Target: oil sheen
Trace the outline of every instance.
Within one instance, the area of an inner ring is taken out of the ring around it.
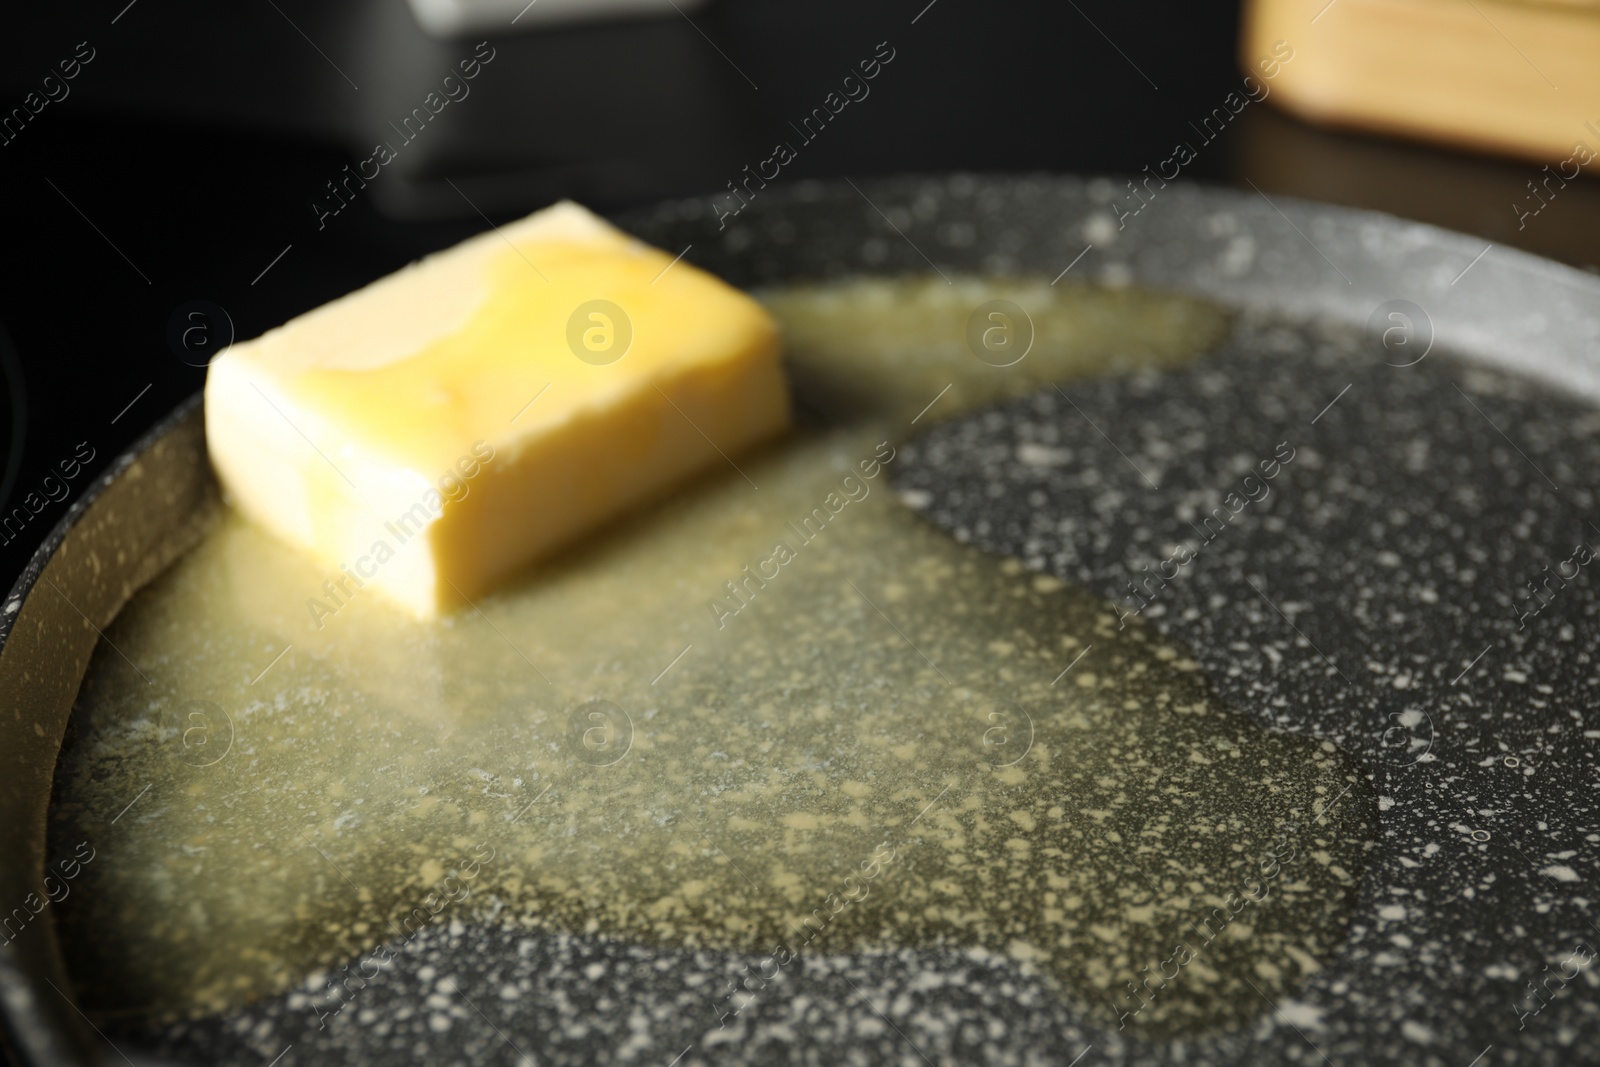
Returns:
[[[1130,290],[1053,287],[1031,280],[908,278],[829,283],[763,294],[784,327],[803,428],[766,452],[748,454],[459,614],[420,624],[218,508],[201,543],[139,595],[108,630],[81,693],[59,775],[51,833],[58,846],[88,839],[99,853],[59,909],[64,950],[87,1003],[103,1012],[195,1015],[289,989],[336,1007],[329,980],[383,966],[373,951],[428,923],[482,922],[750,954],[751,991],[803,956],[925,946],[1006,954],[1094,1021],[1165,1037],[1243,1025],[1297,986],[1342,938],[1374,823],[1370,792],[1334,747],[1269,731],[1222,704],[1185,650],[1080,589],[958,544],[921,520],[890,491],[898,443],[936,421],[1052,381],[1186,361],[1224,336],[1226,316],[1194,300]],[[1023,361],[1002,369],[976,359],[965,342],[972,309],[999,297],[1028,309],[1036,338]],[[707,1028],[738,1002],[707,1003]]]

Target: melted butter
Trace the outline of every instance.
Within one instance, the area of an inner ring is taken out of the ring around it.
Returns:
[[[358,590],[316,631],[305,603],[335,578],[224,512],[205,541],[137,597],[110,629],[83,687],[52,821],[57,843],[91,840],[100,852],[61,907],[63,943],[85,998],[103,1011],[202,1013],[309,983],[427,921],[469,920],[752,953],[765,976],[797,955],[929,946],[1002,952],[1050,983],[1091,1019],[1159,1034],[1191,1034],[1250,1021],[1290,991],[1342,937],[1370,830],[1371,795],[1335,748],[1264,730],[1219,702],[1185,651],[1083,591],[957,544],[906,509],[889,491],[894,443],[942,416],[1049,381],[1125,365],[1174,364],[1215,342],[1226,327],[1221,313],[1187,300],[1129,291],[1053,289],[1043,283],[906,280],[803,287],[766,296],[786,330],[799,394],[827,417],[777,447],[750,456],[467,611],[429,626]],[[1002,370],[976,361],[961,339],[970,308],[997,295],[1028,307],[1039,337],[1023,363]],[[737,1001],[707,1001],[707,1029]]]

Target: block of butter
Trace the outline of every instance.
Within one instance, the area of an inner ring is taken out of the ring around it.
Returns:
[[[633,239],[573,203],[562,203],[430,257],[219,355],[210,366],[205,391],[206,434],[211,458],[229,500],[261,525],[315,555],[328,570],[329,582],[305,594],[329,613],[363,590],[377,590],[424,618],[474,599],[511,573],[707,467],[731,468],[730,456],[785,429],[790,413],[774,321],[754,300],[690,265]]]

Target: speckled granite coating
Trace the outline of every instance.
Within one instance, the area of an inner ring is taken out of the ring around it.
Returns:
[[[909,447],[896,484],[931,520],[962,539],[1082,584],[1134,610],[1127,585],[1187,541],[1194,557],[1164,589],[1150,581],[1146,617],[1193,648],[1217,688],[1246,714],[1296,733],[1331,738],[1362,760],[1380,794],[1381,842],[1347,946],[1287,1012],[1332,1062],[1466,1064],[1492,1043],[1486,1063],[1578,1063],[1600,1058],[1600,972],[1582,959],[1600,939],[1593,916],[1600,799],[1593,767],[1600,737],[1594,643],[1600,614],[1578,544],[1600,547],[1592,517],[1600,478],[1600,413],[1498,374],[1433,357],[1407,368],[1354,333],[1245,320],[1226,350],[1180,374],[1074,385],[1063,395],[1050,390],[936,430]],[[1285,441],[1295,454],[1272,481],[1242,481]],[[1260,1032],[1229,1043],[1239,1062],[1271,1062],[1293,1051],[1247,1050]],[[1538,615],[1525,582],[1578,571],[1567,584],[1552,579]],[[1266,1012],[1261,1031],[1279,1030],[1285,1018]],[[1230,520],[1196,528],[1219,505]]]
[[[423,932],[402,951],[390,972],[322,1030],[305,996],[292,994],[233,1017],[175,1026],[156,1037],[137,1037],[146,1048],[199,1062],[263,1064],[292,1044],[299,1062],[545,1065],[634,1064],[702,1063],[903,1064],[933,1063],[1056,1063],[1060,1042],[1076,1042],[1075,1053],[1090,1041],[1062,1016],[1052,994],[998,957],[910,951],[872,958],[805,957],[724,1028],[717,1027],[713,1004],[724,988],[757,959],[712,953],[660,952],[608,942],[455,924]]]

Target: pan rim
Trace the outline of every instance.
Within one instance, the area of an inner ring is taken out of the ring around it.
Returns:
[[[1113,185],[1120,179],[1043,173],[957,173],[880,177],[856,183],[833,179],[808,180],[768,191],[748,206],[754,223],[792,206],[835,201],[857,203],[866,210],[875,198],[896,203],[907,194],[933,185],[948,190],[961,185],[1012,193],[1032,187],[1085,191],[1098,181]],[[204,396],[198,391],[164,414],[109,464],[53,524],[0,603],[0,657],[5,654],[16,623],[45,570],[89,510],[122,478],[126,471],[201,409]],[[77,1036],[81,1047],[90,1047],[84,1022],[41,993],[40,975],[11,965],[9,946],[0,946],[0,1038],[22,1065],[40,1062],[44,1029]],[[1432,247],[1470,258],[1486,239],[1383,213],[1284,196],[1265,201],[1294,228],[1330,217],[1358,234],[1366,227],[1376,227],[1386,240],[1408,247]],[[1575,342],[1570,357],[1586,377],[1564,378],[1559,374],[1561,352],[1539,363],[1520,363],[1490,351],[1497,339],[1468,332],[1454,336],[1441,346],[1470,361],[1492,365],[1589,402],[1600,403],[1600,350],[1586,351]],[[1600,309],[1600,277],[1530,253],[1491,244],[1499,253],[1491,266],[1537,283],[1559,285]],[[1164,212],[1199,207],[1266,216],[1254,194],[1222,184],[1174,181]],[[616,219],[625,230],[658,230],[678,221],[704,224],[711,204],[710,196],[674,199],[619,214]],[[1282,303],[1264,302],[1257,306],[1288,316],[1323,317],[1352,324],[1361,318],[1350,301],[1339,304],[1328,301],[1321,312],[1286,310]],[[1235,310],[1252,306],[1227,300],[1225,286],[1214,292],[1190,286],[1190,290]],[[23,872],[36,886],[42,884],[42,871]],[[53,964],[64,969],[59,949],[52,941]],[[91,1059],[56,1060],[60,1063],[90,1063]],[[1146,285],[1149,280],[1135,272],[1133,281]],[[804,271],[789,274],[794,281],[806,277]]]

